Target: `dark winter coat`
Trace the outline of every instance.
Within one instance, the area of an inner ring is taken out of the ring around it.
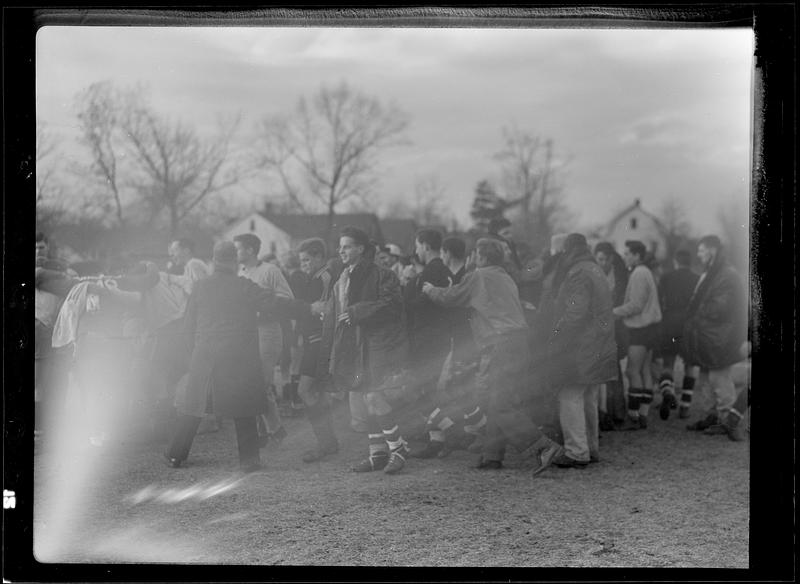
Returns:
[[[711,266],[695,291],[690,302],[683,331],[683,343],[685,357],[689,362],[711,370],[724,368],[741,361],[740,348],[746,339],[747,331],[747,311],[743,285],[737,271],[720,256],[716,262]]]
[[[364,258],[352,271],[345,268],[333,288],[333,296],[325,313],[323,340],[332,331],[332,348],[330,358],[330,371],[339,390],[365,391],[379,386],[390,375],[407,364],[408,344],[403,314],[403,303],[400,283],[395,273]],[[350,315],[350,325],[338,321],[338,316],[345,311]]]
[[[679,268],[670,272],[663,274],[658,284],[660,305],[662,312],[661,333],[668,338],[681,338],[688,308],[693,292],[698,282],[699,276],[688,268]]]
[[[273,293],[234,273],[217,267],[211,276],[197,282],[188,301],[184,319],[184,328],[190,356],[186,391],[180,394],[175,404],[181,413],[196,416],[212,413],[225,417],[252,417],[267,411],[267,395],[260,358],[257,323],[258,313],[276,312],[276,299]]]
[[[446,308],[436,304],[421,291],[423,283],[427,282],[437,287],[448,287],[454,283],[453,275],[440,258],[434,258],[425,265],[422,272],[409,281],[404,290],[405,298],[405,305],[411,349],[415,361],[422,359],[449,352],[452,321],[452,309]]]
[[[605,275],[589,251],[585,249],[563,257],[554,280],[555,299],[552,305],[552,323],[547,344],[548,378],[552,386],[600,384],[617,378],[616,347],[614,336],[614,318],[612,312],[612,299]]]

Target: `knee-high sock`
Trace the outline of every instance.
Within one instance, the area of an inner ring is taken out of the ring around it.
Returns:
[[[406,446],[406,443],[400,433],[399,427],[396,422],[394,415],[390,413],[376,417],[380,427],[386,444],[390,452],[396,452],[404,450]]]
[[[630,387],[628,393],[628,403],[627,408],[629,417],[634,418],[638,418],[639,416],[641,393],[642,390],[638,389],[639,388]]]
[[[639,415],[642,416],[647,417],[649,411],[650,405],[653,400],[653,388],[640,388],[639,411]]]
[[[369,450],[370,458],[384,456],[388,456],[388,450],[387,443],[385,439],[378,420],[376,416],[370,415],[367,420],[369,444]]]
[[[450,428],[454,424],[451,418],[447,416],[442,412],[441,408],[437,407],[429,414],[426,424],[431,442],[432,441],[445,442],[445,431]]]
[[[665,394],[670,393],[674,395],[675,391],[674,384],[674,380],[672,374],[668,372],[666,372],[661,375],[659,382],[659,387],[662,393],[662,397]]]
[[[691,376],[686,375],[683,380],[683,386],[681,392],[680,403],[680,407],[687,409],[691,407],[694,385],[695,387],[695,378]]]

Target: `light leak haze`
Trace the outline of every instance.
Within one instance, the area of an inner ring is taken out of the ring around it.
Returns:
[[[291,28],[235,27],[220,28],[52,27],[41,28],[37,37],[37,116],[69,145],[77,134],[73,100],[76,93],[95,81],[110,80],[122,86],[140,83],[148,88],[152,104],[159,112],[210,131],[218,114],[242,113],[244,141],[262,116],[288,113],[299,98],[344,80],[361,91],[397,105],[409,114],[408,145],[391,149],[384,154],[378,197],[382,203],[412,196],[416,181],[433,175],[445,189],[450,212],[466,226],[476,183],[486,177],[500,186],[498,163],[491,156],[502,147],[501,128],[511,125],[554,141],[557,156],[570,159],[564,179],[565,199],[581,227],[602,223],[637,198],[654,213],[669,196],[686,204],[694,232],[718,231],[718,209],[731,204],[747,208],[750,178],[752,29],[493,29]],[[229,193],[233,197],[254,196],[240,191]]]

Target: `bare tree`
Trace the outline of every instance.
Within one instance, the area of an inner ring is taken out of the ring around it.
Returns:
[[[119,90],[109,80],[92,84],[76,96],[77,116],[81,133],[80,141],[89,151],[91,159],[88,170],[88,175],[94,178],[97,186],[111,197],[118,226],[124,227],[121,173],[124,175],[121,162],[124,136],[122,132],[122,124],[128,110],[142,99],[141,89]],[[78,168],[77,172],[84,174],[84,169]]]
[[[56,184],[54,178],[58,171],[57,151],[60,141],[58,137],[54,136],[44,120],[36,119],[36,165],[35,172],[36,202],[37,206],[47,203],[52,203],[61,190],[60,185]]]
[[[502,149],[494,155],[494,159],[501,164],[504,189],[508,207],[518,207],[520,218],[515,230],[526,236],[534,247],[540,248],[548,242],[552,234],[566,222],[567,210],[563,202],[562,173],[567,161],[556,161],[552,139],[545,139],[525,132],[514,126],[502,130],[504,144]]]
[[[180,222],[206,198],[238,183],[242,179],[243,169],[230,164],[233,137],[238,127],[240,118],[218,121],[218,134],[210,139],[201,138],[192,127],[180,122],[173,122],[158,115],[144,104],[130,110],[121,123],[127,138],[126,150],[136,168],[131,178],[131,182],[138,193],[147,202],[154,220],[165,208],[169,214],[170,233],[176,233]]]
[[[351,88],[347,83],[343,82],[334,88],[324,86],[310,99],[300,98],[292,115],[265,120],[262,124],[261,135],[263,146],[262,167],[273,172],[279,177],[286,195],[302,209],[308,208],[303,202],[309,199],[324,207],[328,214],[330,229],[336,209],[352,199],[368,200],[377,183],[377,168],[380,154],[385,148],[403,143],[402,136],[408,125],[408,116],[393,104],[384,105],[377,98],[368,96]]]

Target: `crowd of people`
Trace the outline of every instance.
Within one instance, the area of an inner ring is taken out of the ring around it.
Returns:
[[[469,250],[466,240],[427,228],[416,232],[414,252],[406,254],[396,245],[379,245],[357,227],[344,227],[334,251],[320,238],[307,239],[279,258],[262,256],[259,237],[246,233],[216,244],[210,265],[195,257],[191,239],[177,239],[169,245],[169,262],[164,269],[146,260],[120,265],[114,274],[79,274],[51,256],[47,236],[37,233],[35,290],[36,432],[41,433],[73,387],[85,408],[87,438],[98,447],[111,438],[137,403],[151,437],[167,442],[164,458],[175,469],[186,463],[197,432],[216,428],[222,418],[234,419],[240,466],[245,473],[261,468],[261,448],[280,445],[287,434],[282,419],[304,414],[313,430],[317,446],[301,456],[309,464],[335,455],[341,449],[331,411],[338,401],[349,408],[350,427],[365,435],[365,456],[351,467],[354,472],[400,473],[410,459],[443,457],[460,448],[478,454],[478,469],[500,469],[509,444],[531,463],[535,476],[549,467],[582,468],[600,460],[599,431],[646,431],[650,408],[657,394],[659,418],[689,418],[695,386],[710,389],[712,407],[686,429],[744,440],[741,421],[749,403],[749,389],[737,395],[731,368],[748,356],[746,298],[743,280],[726,260],[718,236],[702,237],[695,252],[702,273],[694,273],[689,249],[675,252],[672,269],[657,271],[643,242],[627,240],[621,256],[608,241],[591,248],[582,233],[555,235],[543,256],[520,261],[508,221],[500,218]],[[402,427],[408,410],[425,415],[424,434]]]

